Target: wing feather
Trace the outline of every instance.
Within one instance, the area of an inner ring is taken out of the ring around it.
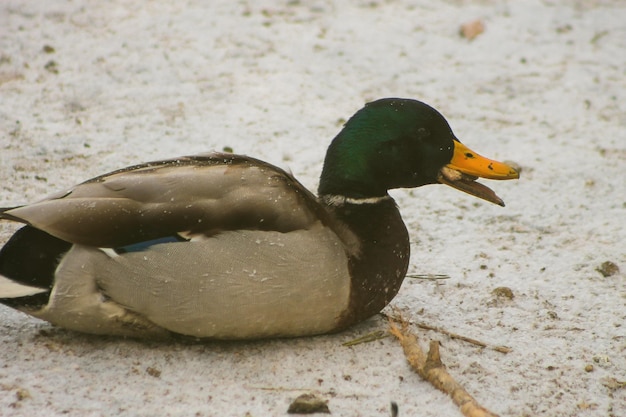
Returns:
[[[306,229],[316,220],[327,215],[314,196],[289,174],[274,166],[249,157],[215,153],[156,162],[130,167],[100,176],[33,204],[7,210],[0,217],[24,222],[66,241],[97,247],[115,247],[183,232],[196,235],[205,234],[209,236],[222,231],[242,229],[288,231]]]

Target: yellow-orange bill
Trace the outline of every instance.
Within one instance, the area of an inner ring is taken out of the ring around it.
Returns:
[[[454,144],[455,146],[453,156],[449,164],[441,169],[438,178],[439,182],[498,205],[504,206],[504,202],[489,188],[475,181],[479,177],[490,179],[500,180],[515,179],[519,178],[519,173],[513,168],[503,163],[486,158],[473,151],[455,139]]]

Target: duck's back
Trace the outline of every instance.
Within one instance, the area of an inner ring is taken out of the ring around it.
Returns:
[[[97,177],[70,189],[50,196],[40,202],[4,211],[0,217],[21,221],[66,241],[100,247],[117,247],[166,236],[184,233],[209,235],[226,230],[257,229],[286,232],[306,228],[324,214],[315,197],[290,175],[275,166],[249,157],[229,154],[212,153],[138,165]]]

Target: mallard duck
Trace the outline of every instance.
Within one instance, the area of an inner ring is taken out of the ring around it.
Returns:
[[[445,118],[428,104],[409,99],[388,98],[371,102],[350,118],[328,148],[316,197],[289,173],[260,159],[225,153],[213,153],[140,164],[105,174],[32,204],[0,210],[1,219],[27,224],[15,232],[0,251],[0,302],[60,327],[95,334],[158,338],[181,335],[195,338],[240,339],[307,336],[340,331],[381,311],[399,291],[409,265],[409,236],[397,207],[387,190],[443,183],[496,204],[505,205],[493,191],[475,181],[479,177],[501,180],[520,177],[511,166],[482,157],[457,140]]]

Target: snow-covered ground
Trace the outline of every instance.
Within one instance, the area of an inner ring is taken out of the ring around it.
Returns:
[[[408,318],[513,350],[507,354],[480,348],[433,332],[418,330],[423,340],[440,339],[443,359],[452,373],[484,406],[504,416],[626,416],[626,389],[614,381],[626,381],[626,3],[620,0],[577,0],[251,1],[3,0],[0,4],[0,207],[29,202],[99,174],[138,162],[228,148],[289,168],[305,185],[315,190],[326,147],[345,119],[373,98],[396,96],[422,99],[445,114],[457,136],[473,149],[494,159],[514,161],[523,169],[520,181],[488,184],[508,203],[503,209],[442,186],[393,191],[413,239],[410,273],[448,275],[444,280],[407,279],[393,304]],[[391,338],[347,348],[342,343],[387,326],[384,318],[377,317],[338,335],[247,343],[160,343],[88,336],[64,331],[0,305],[0,416],[285,416],[289,403],[303,392],[319,393],[335,416],[388,416],[390,401],[398,402],[401,416],[459,416],[451,401],[410,371],[399,344]],[[458,35],[461,23],[481,19],[486,31],[471,41]],[[596,271],[605,260],[619,265],[621,272],[607,277]],[[0,243],[6,241],[14,227],[4,222],[0,226]],[[498,286],[512,290],[512,300],[492,293]]]

